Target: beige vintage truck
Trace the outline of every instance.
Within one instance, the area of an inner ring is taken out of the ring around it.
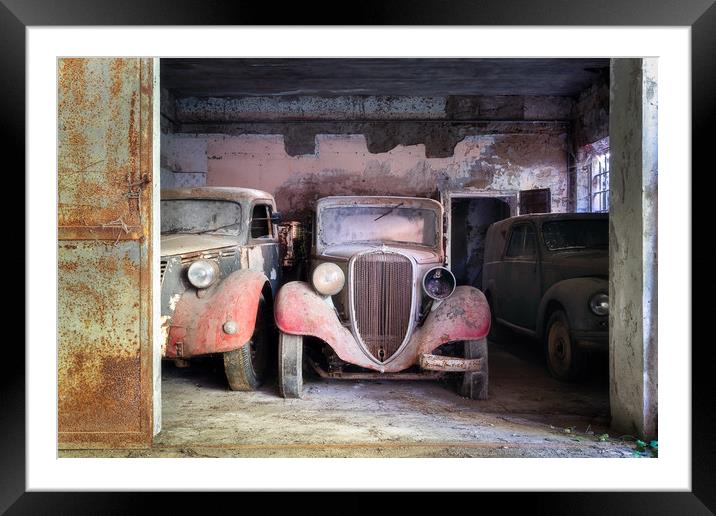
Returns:
[[[258,388],[264,378],[272,352],[276,346],[273,318],[273,301],[281,278],[274,198],[266,192],[243,188],[219,187],[201,187],[163,190],[161,194],[161,316],[163,337],[162,358],[184,361],[192,357],[216,353],[223,353],[226,376],[231,390],[252,390]]]

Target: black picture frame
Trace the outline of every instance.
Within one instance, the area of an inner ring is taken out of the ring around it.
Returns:
[[[121,2],[106,0],[0,0],[0,58],[4,77],[0,77],[0,102],[2,106],[2,141],[7,153],[18,159],[15,170],[24,170],[25,118],[25,30],[27,26],[96,25],[280,25],[288,24],[319,25],[555,25],[690,26],[692,31],[692,153],[694,170],[702,163],[704,171],[712,171],[705,158],[712,146],[711,129],[716,99],[716,7],[713,0],[604,0],[597,2],[582,0],[538,0],[364,1],[348,4],[349,10],[337,9],[335,2],[289,3],[278,8],[273,3],[184,0],[128,0]],[[715,386],[711,379],[711,344],[709,340],[692,346],[692,492],[597,493],[536,493],[480,496],[480,506],[499,495],[500,512],[522,506],[529,509],[529,514],[650,514],[712,514],[716,509],[716,441],[711,423],[714,414]],[[7,345],[1,381],[0,414],[2,421],[0,488],[0,510],[9,514],[64,513],[120,514],[146,509],[148,496],[125,493],[51,493],[25,492],[25,354],[16,346]],[[342,497],[339,503],[354,510],[367,507],[359,492]],[[174,494],[165,498],[165,510],[174,505],[186,508],[190,496]],[[714,303],[693,304],[695,320],[701,320]],[[409,504],[424,504],[424,496],[413,495],[401,504],[407,511]],[[697,222],[699,206],[708,206],[694,198],[692,219]],[[684,334],[684,342],[663,344],[684,346],[691,336]],[[255,501],[241,503],[248,508]],[[324,19],[317,13],[329,13]]]

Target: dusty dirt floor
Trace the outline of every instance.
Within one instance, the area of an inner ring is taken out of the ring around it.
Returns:
[[[451,381],[363,381],[325,380],[312,376],[306,377],[303,400],[284,400],[278,396],[274,380],[255,393],[229,392],[223,373],[222,362],[208,359],[194,362],[189,368],[176,368],[172,362],[163,363],[163,426],[150,450],[67,450],[59,452],[61,457],[630,457],[637,456],[632,436],[611,435],[608,428],[608,376],[606,358],[594,360],[586,381],[575,384],[560,383],[548,375],[538,343],[514,336],[501,343],[489,343],[490,399],[486,401],[468,400],[457,395]]]

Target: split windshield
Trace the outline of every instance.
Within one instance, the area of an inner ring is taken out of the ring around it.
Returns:
[[[608,219],[565,220],[548,222],[544,223],[542,229],[545,246],[550,250],[584,249],[588,248],[593,249],[603,249],[608,247]]]
[[[436,212],[429,209],[406,207],[399,201],[395,205],[367,206],[345,206],[327,207],[321,211],[320,228],[321,241],[325,246],[358,242],[390,242],[414,244],[432,247],[437,246],[436,235]]]
[[[162,200],[160,204],[161,234],[182,233],[188,233],[192,234],[209,233],[223,235],[238,236],[241,229],[241,207],[238,203],[224,200],[190,199],[173,199],[169,200]]]

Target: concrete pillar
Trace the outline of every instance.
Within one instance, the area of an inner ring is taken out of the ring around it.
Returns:
[[[610,273],[609,287],[610,295],[610,402],[613,428],[620,433],[651,439],[657,435],[657,177],[658,173],[657,106],[657,59],[611,59],[610,118]]]

